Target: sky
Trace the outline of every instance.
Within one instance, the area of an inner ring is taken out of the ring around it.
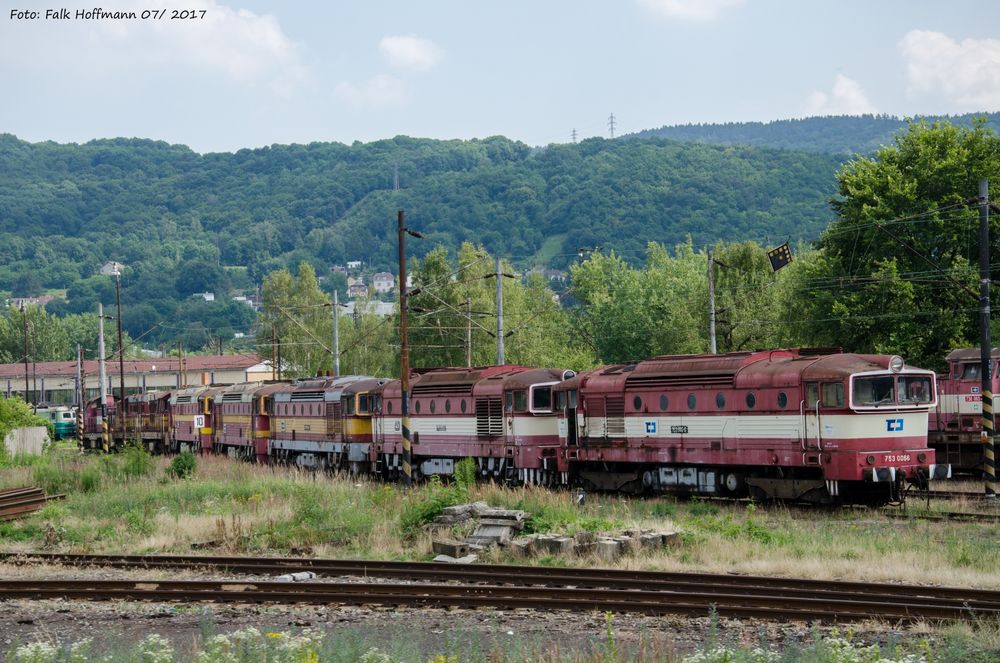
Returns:
[[[0,23],[0,131],[30,141],[85,142],[94,138],[142,137],[187,145],[201,153],[292,143],[369,141],[401,135],[447,139],[502,135],[536,146],[609,134],[609,118],[614,114],[616,135],[675,124],[770,120],[833,114],[884,113],[901,116],[1000,110],[1000,3],[993,0],[455,0],[285,0],[108,0],[100,2],[1,0]],[[135,20],[76,15],[99,7],[105,12],[136,12]],[[45,19],[46,10],[68,9],[69,19]],[[182,10],[193,10],[194,18],[171,18]]]

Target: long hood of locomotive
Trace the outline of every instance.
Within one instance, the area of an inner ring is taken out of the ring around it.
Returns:
[[[473,416],[410,416],[410,433],[419,433],[421,442],[436,440],[449,441],[464,437],[473,438],[477,437],[477,418]],[[559,421],[555,416],[549,415],[537,416],[507,413],[504,419],[503,434],[494,437],[502,437],[514,444],[537,443],[541,441],[558,442]],[[397,416],[383,416],[376,419],[376,429],[388,437],[401,435],[401,418]]]
[[[592,461],[667,464],[702,464],[734,466],[820,467],[826,479],[865,480],[877,468],[924,468],[934,463],[934,452],[927,447],[928,411],[884,411],[821,414],[817,420],[813,415],[765,413],[675,415],[631,414],[624,417],[624,435],[609,435],[606,418],[582,415],[577,418],[579,447],[567,451],[575,459]],[[567,437],[569,421],[559,419],[560,438]]]
[[[816,437],[814,415],[790,414],[742,413],[738,414],[661,415],[649,414],[625,415],[625,437],[631,439],[660,439],[682,441],[734,439],[748,441],[778,441],[799,440],[807,436]],[[889,410],[880,412],[823,414],[819,418],[819,438],[826,448],[837,448],[834,443],[887,438],[891,440],[908,439],[925,440],[928,411],[893,411]],[[587,416],[579,418],[582,437],[604,437],[606,417]],[[560,434],[565,436],[566,420],[560,419]]]

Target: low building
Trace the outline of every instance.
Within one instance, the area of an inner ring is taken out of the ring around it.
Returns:
[[[395,278],[390,272],[378,272],[373,276],[372,281],[373,288],[376,293],[387,293],[393,291],[395,284]]]
[[[112,276],[117,274],[121,274],[125,267],[122,263],[112,261],[108,261],[99,270],[101,275],[108,276]]]
[[[123,363],[126,393],[176,389],[180,386],[219,384],[234,384],[252,381],[274,379],[275,373],[270,364],[257,355],[241,355],[172,357],[140,360],[126,359]],[[6,396],[20,395],[30,402],[64,404],[75,402],[76,378],[76,361],[28,363],[26,394],[25,392],[25,364],[0,364],[0,388]],[[86,360],[83,366],[85,391],[88,399],[99,396],[99,369],[97,360]],[[119,361],[110,360],[105,363],[108,393],[118,394],[120,390]]]
[[[45,306],[55,298],[49,295],[43,295],[38,297],[15,297],[10,299],[10,304],[19,309],[28,306]]]
[[[398,305],[393,302],[384,302],[376,300],[370,300],[363,303],[351,301],[344,305],[341,310],[341,317],[354,317],[356,310],[359,315],[362,313],[382,317],[392,316],[396,311]]]
[[[368,288],[362,281],[348,286],[348,294],[349,298],[368,297]]]

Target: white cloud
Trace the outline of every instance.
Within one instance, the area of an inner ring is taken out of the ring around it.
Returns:
[[[910,93],[937,95],[950,105],[958,105],[961,110],[997,110],[1000,105],[1000,39],[967,39],[957,42],[943,33],[931,31],[913,30],[905,35],[899,44],[899,50],[905,61]]]
[[[169,20],[172,10],[191,9],[190,3],[178,0],[121,0],[109,11],[132,12],[141,15],[144,10],[167,10],[163,19],[70,21],[32,34],[30,43],[17,43],[13,40],[6,46],[0,45],[0,60],[12,61],[25,60],[34,66],[52,69],[75,69],[83,76],[95,75],[107,79],[109,73],[135,72],[145,76],[163,75],[174,77],[191,73],[201,73],[246,85],[264,85],[279,93],[287,93],[307,77],[299,56],[299,47],[285,33],[275,17],[234,8],[214,0],[202,0],[196,9],[205,11],[203,17],[189,20]],[[72,7],[68,10],[74,15],[78,7]]]
[[[702,21],[710,21],[719,18],[724,11],[743,5],[746,0],[638,0],[638,4],[645,9],[653,13],[669,19],[678,19]]]
[[[806,110],[808,115],[857,115],[877,112],[874,106],[868,99],[860,85],[855,81],[839,73],[835,79],[832,90],[828,93],[820,91],[814,91],[809,97]]]
[[[426,71],[434,67],[444,58],[445,54],[443,50],[430,40],[411,35],[409,36],[386,36],[380,42],[379,46],[380,50],[391,66],[419,71]]]
[[[378,75],[359,85],[348,82],[342,82],[335,87],[335,93],[354,107],[360,109],[380,109],[406,102],[406,94],[402,81],[394,77],[386,75]]]

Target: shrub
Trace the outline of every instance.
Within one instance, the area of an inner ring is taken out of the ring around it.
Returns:
[[[124,477],[139,477],[148,475],[152,470],[154,466],[154,460],[150,453],[143,447],[137,444],[133,444],[126,447],[122,454],[120,465],[119,465],[121,473]]]
[[[168,470],[169,474],[177,478],[187,478],[193,475],[196,469],[197,461],[195,454],[189,451],[184,451],[173,458]]]
[[[79,474],[79,479],[80,489],[86,493],[96,492],[100,488],[102,480],[102,475],[100,470],[95,464],[90,464],[81,470]]]
[[[435,475],[431,477],[426,486],[423,490],[413,490],[408,494],[400,515],[400,526],[404,533],[411,535],[417,532],[421,525],[431,522],[439,515],[445,507],[461,503],[465,498],[465,491],[461,490],[454,486],[444,486],[439,477]]]
[[[465,458],[455,464],[454,475],[456,486],[463,491],[467,491],[475,485],[477,476],[477,470],[475,461],[471,458]]]

